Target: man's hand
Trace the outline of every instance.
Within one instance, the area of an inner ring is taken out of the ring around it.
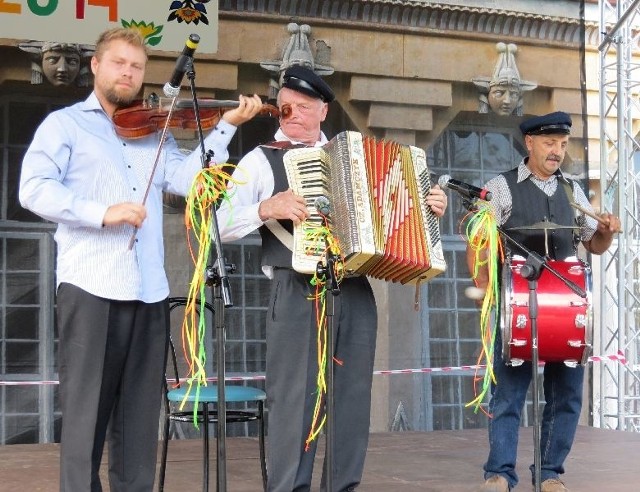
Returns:
[[[487,266],[485,262],[488,254],[487,250],[478,251],[479,258],[483,263],[476,272],[476,251],[467,243],[466,252],[466,259],[469,272],[472,278],[474,274],[478,274],[475,279],[475,286],[469,287],[465,290],[465,294],[468,298],[473,299],[478,307],[482,306],[484,298],[489,281],[489,274]]]
[[[431,209],[438,217],[442,217],[444,215],[447,205],[447,197],[445,193],[438,185],[434,185],[426,199],[427,205],[431,207]]]
[[[613,214],[603,213],[599,217],[597,229],[591,240],[583,243],[586,249],[593,254],[599,255],[604,253],[609,248],[612,243],[614,234],[621,231],[621,222],[619,218]]]
[[[294,194],[290,188],[289,190],[278,193],[260,203],[258,211],[261,220],[264,222],[270,219],[288,219],[293,221],[296,226],[309,217],[309,214],[304,197]]]
[[[258,114],[262,108],[263,104],[259,96],[254,94],[252,97],[240,95],[239,98],[239,104],[238,108],[235,108],[224,113],[222,119],[235,126],[238,126],[250,120]]]
[[[141,226],[147,215],[146,209],[142,204],[130,202],[123,202],[109,207],[106,212],[103,219],[103,226],[113,226],[123,224],[129,224],[137,228]]]
[[[603,213],[599,215],[603,220],[598,222],[598,231],[602,234],[608,235],[612,235],[621,231],[621,223],[620,219],[616,216],[612,214],[607,213]]]

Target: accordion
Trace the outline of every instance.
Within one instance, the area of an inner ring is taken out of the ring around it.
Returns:
[[[309,226],[327,225],[331,234],[338,242],[343,262],[343,274],[348,275],[361,275],[404,284],[418,284],[444,272],[446,268],[439,231],[439,220],[424,201],[431,188],[430,177],[424,151],[418,148],[364,136],[356,132],[347,131],[339,134],[322,147],[292,149],[285,153],[283,158],[288,181],[293,192],[305,198],[310,214],[308,219],[294,228],[292,267],[300,273],[315,273],[319,262],[324,260],[324,248],[314,244],[308,233]],[[319,213],[323,208],[319,199],[329,198],[330,214]]]

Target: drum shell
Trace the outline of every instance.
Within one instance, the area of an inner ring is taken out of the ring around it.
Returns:
[[[586,363],[591,354],[593,327],[592,282],[590,266],[574,257],[563,261],[548,260],[548,265],[561,275],[574,283],[586,293],[586,298],[581,297],[554,275],[544,268],[537,283],[537,301],[538,357],[540,361],[555,362],[564,362],[569,365]],[[519,274],[525,260],[515,257],[502,266],[502,290],[500,321],[501,326],[503,359],[507,364],[516,365],[532,359],[531,350],[531,323],[529,311],[529,282]]]

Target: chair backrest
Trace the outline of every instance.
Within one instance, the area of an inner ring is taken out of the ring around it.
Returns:
[[[169,337],[169,347],[165,372],[165,400],[166,398],[166,393],[169,388],[180,387],[180,379],[181,373],[180,366],[172,334],[170,330]],[[176,308],[186,306],[188,303],[188,298],[184,297],[171,297],[168,299],[169,305],[169,309],[170,315]],[[204,307],[212,317],[214,314],[214,306],[208,302],[204,302]],[[199,299],[196,299],[196,305],[201,306]],[[168,405],[168,400],[166,402]]]

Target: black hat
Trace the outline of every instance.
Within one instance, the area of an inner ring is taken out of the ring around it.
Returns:
[[[572,125],[572,121],[570,115],[564,112],[559,111],[544,115],[530,118],[524,121],[520,125],[520,129],[524,135],[564,134],[569,134]]]
[[[284,72],[282,86],[302,93],[312,97],[321,99],[325,102],[330,102],[334,100],[335,96],[332,90],[326,82],[321,77],[311,70],[300,65],[292,65]]]

